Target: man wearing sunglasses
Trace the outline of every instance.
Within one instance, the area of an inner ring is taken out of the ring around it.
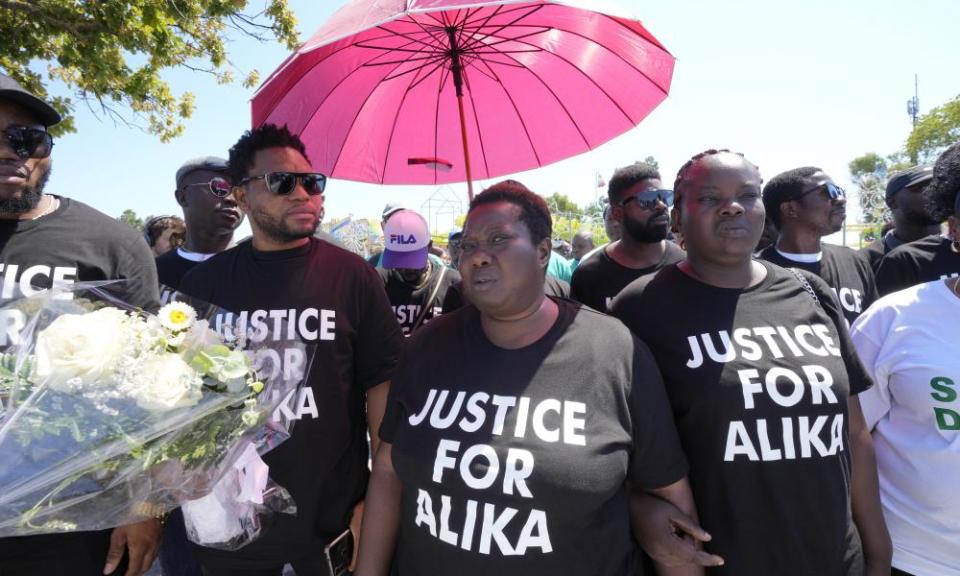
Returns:
[[[60,122],[60,115],[44,101],[31,94],[9,76],[0,74],[0,279],[5,287],[17,287],[20,294],[29,295],[40,289],[82,281],[125,279],[120,297],[129,304],[155,310],[159,299],[156,273],[151,252],[140,234],[133,229],[73,199],[44,192],[52,167],[53,140],[46,128]],[[106,573],[141,574],[149,568],[159,544],[161,529],[159,521],[148,521],[104,531],[55,534],[0,539],[0,575],[17,576],[37,574],[91,576]],[[9,328],[24,325],[25,317],[12,317],[18,311],[10,310],[4,319],[7,328],[0,337],[0,351],[19,340],[15,329],[12,335]]]
[[[685,259],[685,252],[667,239],[670,228],[669,210],[673,202],[673,191],[664,189],[658,169],[641,162],[616,170],[608,185],[608,196],[610,204],[610,219],[622,232],[621,238],[599,249],[581,260],[573,275],[571,286],[572,298],[599,311],[606,312],[611,301],[622,289],[639,277],[656,272],[663,267]]]
[[[281,365],[275,367],[295,377],[306,377],[301,389],[286,399],[275,415],[297,420],[288,440],[264,456],[272,478],[291,493],[297,505],[297,515],[280,514],[261,538],[235,552],[195,547],[194,552],[208,576],[280,576],[284,565],[290,563],[298,576],[327,576],[323,548],[349,528],[356,539],[363,511],[363,497],[369,475],[367,432],[374,450],[379,446],[379,430],[389,386],[402,344],[402,335],[377,271],[360,257],[314,237],[323,209],[326,178],[313,170],[302,141],[283,127],[264,125],[244,134],[229,152],[229,173],[238,205],[248,217],[253,237],[197,265],[182,278],[181,291],[250,319],[252,330],[257,324],[269,326]],[[289,354],[301,350],[298,340],[314,347],[312,359]]]
[[[777,241],[760,252],[758,257],[784,267],[804,269],[820,276],[835,292],[843,309],[846,320],[851,324],[877,297],[874,275],[866,261],[850,248],[821,242],[823,237],[841,230],[846,216],[846,196],[844,190],[835,184],[831,178],[817,167],[802,167],[778,174],[765,185],[763,192],[763,200],[767,218],[771,219],[779,231]]]
[[[233,195],[233,188],[228,179],[226,159],[210,156],[188,160],[178,169],[175,179],[176,184],[175,197],[182,210],[187,229],[183,245],[158,257],[156,262],[161,289],[161,302],[166,304],[172,292],[178,289],[184,275],[197,264],[228,248],[232,242],[234,232],[242,223],[243,215]]]

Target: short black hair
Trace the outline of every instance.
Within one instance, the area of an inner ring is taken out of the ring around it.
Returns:
[[[611,205],[617,204],[620,200],[620,196],[623,192],[639,182],[644,180],[655,179],[661,179],[661,175],[656,167],[642,162],[635,162],[635,163],[625,167],[620,168],[615,171],[608,184],[607,195]]]
[[[726,148],[711,148],[694,155],[684,163],[678,171],[674,183],[674,207],[680,207],[680,198],[686,185],[689,181],[688,176],[689,171],[698,163],[705,158],[717,155],[723,153],[727,153],[737,155],[759,172],[759,168],[747,159],[743,153],[733,151]]]
[[[253,166],[255,154],[261,150],[272,148],[281,148],[288,147],[297,150],[309,162],[303,142],[298,135],[292,133],[286,126],[279,126],[267,123],[245,132],[229,151],[228,168],[228,174],[233,184],[237,184],[247,176],[249,169]]]
[[[549,209],[545,200],[521,183],[514,180],[504,180],[485,189],[472,200],[469,207],[468,214],[480,206],[500,202],[505,202],[518,206],[521,210],[520,219],[529,229],[532,243],[536,245],[544,240],[552,237],[552,219]]]
[[[779,230],[782,226],[780,206],[785,202],[795,198],[804,192],[804,188],[807,184],[806,179],[818,172],[823,172],[819,167],[808,166],[793,169],[783,172],[775,176],[764,186],[762,193],[764,205],[767,215]]]
[[[942,222],[952,215],[960,219],[960,210],[958,210],[957,201],[960,194],[960,141],[943,152],[939,157],[934,165],[933,178],[924,192],[927,206],[931,216],[938,222]]]
[[[185,239],[185,235],[186,229],[184,220],[178,216],[168,215],[163,216],[155,216],[147,218],[144,223],[144,237],[150,247],[154,247],[159,239],[166,230],[173,230],[170,239],[171,246],[178,247],[182,245]]]

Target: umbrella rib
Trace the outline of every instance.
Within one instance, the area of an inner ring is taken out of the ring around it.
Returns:
[[[518,22],[530,16],[540,10],[544,5],[537,5],[539,6],[530,7],[528,12],[507,23],[488,26],[494,29],[492,32],[483,32],[484,35],[496,36],[501,31],[507,28],[516,26]],[[474,44],[482,42],[479,38],[474,37]],[[481,28],[477,28],[477,32],[479,32]]]
[[[481,157],[484,165],[485,174],[489,175],[490,171],[480,126],[478,113],[472,90],[468,90],[473,117],[476,128]],[[534,150],[535,156],[537,152]],[[464,71],[465,75],[466,78],[466,71]]]
[[[629,61],[624,58],[617,52],[591,38],[577,32],[557,27],[551,27],[554,29],[569,35],[579,37],[593,44],[602,48],[607,52],[615,56],[636,72],[641,75],[660,90],[665,96],[668,92],[651,79],[649,75]],[[630,32],[639,37],[646,43],[654,47],[655,49],[669,54],[664,48],[660,46],[634,31],[627,28]],[[601,15],[612,20],[621,26],[626,28],[622,23],[606,15]],[[527,42],[522,42],[518,40],[518,42],[538,48],[535,44],[531,44]],[[514,26],[517,27],[536,27],[533,25],[521,25]],[[543,50],[544,52],[556,55],[556,53]],[[570,63],[567,59],[563,59],[565,62]],[[509,40],[509,38],[499,37]]]
[[[382,170],[381,185],[386,179],[386,172],[392,146],[392,142],[398,123],[399,118],[407,97],[412,89],[409,85],[408,87],[404,92],[393,121],[384,157],[384,161]],[[418,81],[416,76],[414,76],[411,82],[411,84]]]
[[[551,87],[537,74],[530,67],[524,67],[533,77],[537,79],[554,98],[558,104],[563,110],[578,133],[588,148],[592,149],[592,146],[574,118],[561,99]],[[603,90],[598,87],[612,102],[613,100]],[[506,92],[506,87],[504,87],[504,91]],[[513,57],[507,56],[508,59]],[[511,104],[513,101],[511,97]],[[539,162],[539,155],[538,157],[538,164]]]
[[[522,127],[531,149],[536,159],[538,166],[542,166],[541,160],[525,122],[515,102],[510,93],[502,82],[498,82],[497,85],[500,86],[515,112],[516,116]],[[471,102],[473,102],[472,93],[471,94]]]
[[[437,36],[431,31],[422,23],[416,19],[408,16],[408,21],[417,25],[423,32],[427,34],[436,42],[435,47],[438,48],[443,48],[446,44],[446,39],[442,37]]]
[[[484,48],[490,48],[502,44],[515,41],[518,42],[523,39],[541,34],[552,30],[548,27],[541,27],[538,31],[531,32],[512,38],[506,38],[499,36],[489,35],[495,38],[500,38],[498,41],[488,43],[479,41],[472,44],[467,50],[471,52],[476,51],[472,48],[475,46],[480,46]],[[535,49],[529,51],[545,51],[543,48],[537,47]]]
[[[544,6],[542,5],[532,7],[530,6],[517,6],[508,8],[503,5],[499,5],[491,15],[487,16],[483,16],[474,21],[475,22],[464,21],[464,27],[472,26],[472,25],[486,18],[487,22],[495,16],[500,15],[506,15],[515,12],[526,10],[529,11],[520,17],[517,21],[526,17],[540,10]],[[501,26],[500,24],[494,24],[488,26],[496,27]]]
[[[327,95],[315,109],[308,120],[304,125],[305,130],[324,103],[346,80],[356,72],[364,69],[361,67],[357,67],[344,77]],[[350,124],[349,128],[345,133],[344,144],[351,133],[356,122],[374,90],[370,90],[367,94]],[[334,173],[345,146],[341,145],[331,169],[331,174]]]
[[[610,101],[624,116],[631,124],[637,124],[624,109],[590,76],[570,61],[557,53],[544,50],[543,53],[552,55],[567,64],[579,73],[596,87],[602,93],[607,97]],[[522,66],[523,65],[510,55],[500,52],[510,59]],[[517,42],[528,45],[536,48],[538,46],[522,41]],[[540,81],[546,85],[536,74],[534,74]],[[649,78],[644,74],[643,75],[649,82]],[[523,66],[525,69],[530,67]]]
[[[434,67],[429,73],[418,80],[415,81],[412,85],[408,87],[408,91],[416,87],[425,80],[431,75],[439,68],[443,67],[445,60],[439,60]]]
[[[418,71],[435,64],[434,69],[443,65],[444,61],[444,57],[436,57],[433,61],[420,65],[415,68],[398,73],[392,73],[381,80],[383,81],[392,80]]]

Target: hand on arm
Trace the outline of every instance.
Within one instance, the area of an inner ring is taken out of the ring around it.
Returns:
[[[723,564],[723,558],[702,551],[700,543],[709,541],[712,537],[699,527],[692,493],[686,478],[665,487],[646,491],[632,490],[630,505],[632,526],[641,545],[654,561],[659,575],[694,575],[703,573],[702,566],[718,566]]]
[[[882,512],[879,494],[879,484],[876,460],[870,432],[868,428],[857,396],[852,396],[848,399],[849,429],[849,437],[852,466],[852,477],[851,494],[853,518],[861,537],[866,567],[865,576],[889,575],[892,555],[892,545]]]

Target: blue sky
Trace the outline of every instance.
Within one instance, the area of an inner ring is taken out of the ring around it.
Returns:
[[[886,154],[899,148],[911,129],[905,101],[912,95],[914,73],[919,74],[922,112],[960,94],[960,74],[956,74],[956,58],[960,51],[960,3],[952,0],[809,0],[789,3],[766,0],[674,0],[668,1],[614,0],[639,19],[678,58],[670,97],[635,129],[589,153],[515,177],[544,196],[559,190],[583,205],[595,198],[595,173],[608,177],[616,168],[652,154],[657,158],[667,183],[687,158],[708,147],[725,147],[744,152],[768,179],[780,171],[803,165],[819,165],[843,184],[848,184],[847,162],[868,150]],[[175,92],[192,91],[198,107],[183,136],[168,144],[135,129],[99,119],[80,105],[76,133],[60,138],[54,153],[54,174],[47,190],[81,200],[115,217],[128,207],[142,215],[179,212],[173,196],[175,170],[188,158],[210,154],[223,155],[250,123],[249,100],[253,92],[237,84],[222,86],[203,74],[177,70],[167,75]],[[377,217],[386,202],[398,202],[427,212],[424,202],[438,190],[432,187],[376,186],[333,179],[327,187],[327,216]],[[242,70],[258,69],[264,78],[288,55],[282,46],[235,37],[229,48],[231,58]],[[339,0],[290,0],[304,40],[345,1]],[[453,191],[466,203],[466,186],[453,186]]]

